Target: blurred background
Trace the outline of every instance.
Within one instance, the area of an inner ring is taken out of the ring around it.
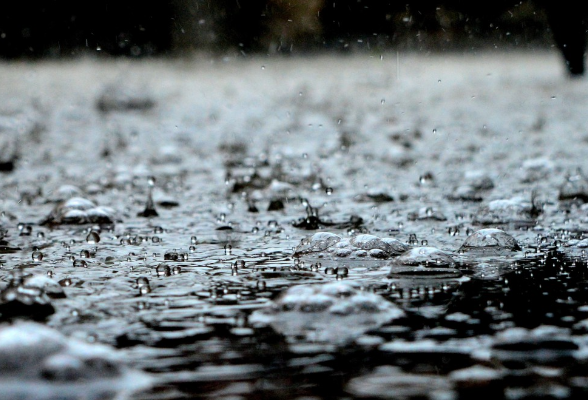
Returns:
[[[392,48],[431,51],[462,49],[473,50],[491,47],[533,48],[554,46],[544,9],[534,1],[497,0],[480,2],[460,0],[435,1],[427,0],[414,1],[407,5],[405,1],[382,0],[173,0],[150,2],[135,0],[80,1],[76,0],[34,0],[25,2],[4,1],[0,6],[0,56],[5,59],[51,57],[68,57],[89,54],[121,55],[135,57],[162,55],[181,55],[194,51],[243,54],[260,53],[301,54],[319,51],[380,51]]]

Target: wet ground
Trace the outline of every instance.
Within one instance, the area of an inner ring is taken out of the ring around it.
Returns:
[[[499,398],[585,398],[588,391],[588,220],[586,165],[588,82],[568,79],[556,52],[488,53],[467,56],[398,54],[346,57],[151,61],[147,63],[92,61],[0,65],[0,321],[0,362],[2,398],[45,399],[110,398],[136,390],[133,399],[386,398],[464,399],[481,393]]]

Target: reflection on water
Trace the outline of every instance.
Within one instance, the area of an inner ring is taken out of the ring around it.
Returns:
[[[24,398],[77,398],[80,383],[91,382],[87,396],[115,395],[151,385],[132,397],[138,399],[244,398],[460,398],[491,393],[498,398],[583,397],[588,393],[588,283],[586,187],[582,172],[587,132],[583,115],[588,98],[586,82],[561,80],[556,54],[514,55],[487,54],[476,58],[410,56],[392,61],[378,57],[235,61],[128,64],[79,62],[68,64],[0,65],[1,178],[0,187],[0,369],[17,365],[10,378],[33,389],[17,392]],[[67,348],[97,343],[113,346],[89,364]],[[137,386],[122,378],[133,370],[147,372],[151,378]],[[48,354],[32,338],[40,335],[60,345]],[[8,325],[17,320],[37,320],[26,324]]]

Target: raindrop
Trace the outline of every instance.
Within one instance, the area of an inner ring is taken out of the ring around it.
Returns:
[[[156,211],[154,203],[152,194],[152,190],[150,189],[148,194],[147,199],[145,206],[145,209],[141,212],[137,214],[137,216],[142,217],[156,217],[158,216],[158,212]]]
[[[72,282],[73,281],[69,278],[64,278],[66,279],[63,279],[58,282],[61,285],[59,286],[66,287],[71,286]]]
[[[33,261],[42,261],[43,259],[43,253],[39,251],[35,251],[32,253],[32,257]]]
[[[196,236],[192,236],[190,240],[192,242],[190,243],[194,245],[198,243],[198,240]]]
[[[409,235],[408,244],[412,246],[417,246],[418,244],[418,240],[416,234],[411,234]]]
[[[327,195],[329,196],[333,194],[333,188],[331,187],[327,187],[326,190],[325,189]]]
[[[19,236],[30,236],[32,232],[32,227],[29,225],[25,225],[21,228],[19,228],[20,232]],[[19,226],[21,225],[20,223]]]
[[[162,277],[166,277],[171,275],[171,271],[169,266],[162,263],[163,264],[159,264],[156,268],[156,272],[157,276]]]
[[[98,233],[94,231],[92,231],[87,235],[86,240],[86,242],[90,244],[96,244],[100,242],[100,237]]]
[[[139,277],[138,279],[137,277],[136,284],[138,288],[140,288],[145,286],[149,287],[149,282],[148,278],[144,277]]]

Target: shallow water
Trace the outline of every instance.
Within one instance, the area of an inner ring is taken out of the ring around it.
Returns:
[[[583,397],[588,393],[588,262],[586,250],[588,184],[583,176],[588,133],[584,112],[588,104],[586,80],[566,80],[556,53],[493,53],[468,56],[397,54],[339,58],[161,61],[145,63],[78,61],[69,63],[0,64],[1,191],[0,241],[0,320],[36,319],[72,338],[115,346],[132,368],[152,374],[152,388],[133,394],[134,399],[240,398],[465,398],[490,391],[498,398]]]

